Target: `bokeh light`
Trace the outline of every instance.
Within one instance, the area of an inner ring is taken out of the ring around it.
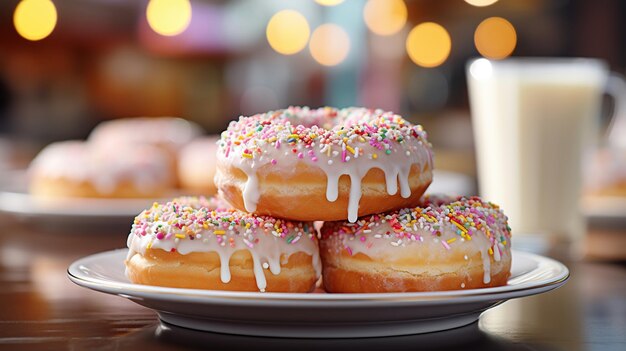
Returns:
[[[481,58],[474,61],[470,64],[469,71],[474,78],[478,80],[482,80],[489,79],[491,76],[493,71],[491,62],[485,58]]]
[[[475,32],[474,37],[475,46],[481,55],[493,59],[502,59],[510,56],[516,46],[517,41],[517,37],[515,29],[511,23],[505,19],[498,17],[491,17],[480,23]]]
[[[334,6],[339,4],[343,2],[345,0],[315,0],[315,2],[321,5],[326,6]]]
[[[304,49],[308,41],[310,33],[309,25],[305,17],[295,10],[283,10],[273,15],[268,24],[266,30],[267,40],[272,48],[279,53],[286,55],[292,55]]]
[[[491,5],[497,2],[499,0],[465,0],[467,3],[477,7],[483,7]]]
[[[13,18],[14,25],[19,35],[28,40],[35,41],[43,39],[50,35],[56,26],[57,20],[57,11],[55,6],[51,0],[22,0],[16,7]]]
[[[157,33],[164,36],[174,36],[179,34],[186,30],[190,23],[192,15],[192,9],[189,0],[150,0],[146,10],[146,15],[149,26]]]
[[[406,41],[406,49],[409,56],[414,63],[423,67],[435,67],[441,65],[449,56],[451,49],[451,40],[449,35],[445,28],[438,24],[433,22],[425,22],[414,27],[409,34]]]
[[[376,34],[381,35],[391,35],[396,33],[403,28],[407,20],[408,11],[406,5],[403,0],[369,0],[364,7],[364,20],[369,29]]]
[[[319,63],[326,66],[334,66],[339,64],[344,61],[348,54],[350,49],[350,40],[348,34],[340,26],[333,24],[324,24],[316,28],[311,37],[309,47],[312,57]]]

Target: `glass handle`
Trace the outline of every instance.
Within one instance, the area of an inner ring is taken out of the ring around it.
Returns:
[[[622,75],[612,72],[608,79],[605,92],[613,98],[614,102],[614,107],[609,126],[607,130],[608,140],[609,145],[617,148],[626,149],[626,81]]]

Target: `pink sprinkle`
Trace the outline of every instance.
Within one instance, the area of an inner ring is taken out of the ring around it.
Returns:
[[[360,239],[361,242],[365,242],[366,240],[365,236],[361,236]]]
[[[160,232],[158,232],[156,236],[156,238],[160,240],[164,239],[165,235],[164,233]]]
[[[315,154],[313,150],[309,150],[308,153],[309,156],[314,156]]]
[[[304,156],[302,152],[301,152],[299,153],[298,153],[297,157],[300,159],[302,159]]]
[[[350,256],[354,255],[353,254],[353,253],[350,247],[346,246],[346,250],[347,250]]]
[[[272,159],[271,162],[272,165],[276,165],[277,163],[278,162],[274,159]]]
[[[441,241],[441,242],[444,247],[448,250],[450,250],[450,247],[448,243],[444,240]]]
[[[281,142],[280,144],[280,140],[277,140],[276,143],[276,149],[280,148]]]
[[[244,238],[243,241],[249,248],[253,248],[253,244],[251,242]]]
[[[313,156],[311,160],[314,162],[317,162],[318,160],[318,158],[314,156],[314,158]]]
[[[342,162],[346,162],[346,150],[342,150],[342,155],[341,153],[342,157]]]

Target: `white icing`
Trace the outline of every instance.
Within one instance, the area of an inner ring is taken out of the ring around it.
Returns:
[[[477,235],[473,236],[469,243],[472,243],[476,249],[480,252],[483,265],[483,283],[488,284],[491,280],[491,260],[488,251],[491,246],[491,244],[485,235]]]
[[[167,251],[174,249],[179,253],[183,255],[193,252],[216,252],[220,258],[220,275],[222,283],[228,283],[231,278],[229,266],[230,257],[238,250],[248,250],[252,257],[254,274],[259,290],[264,290],[267,286],[262,263],[268,263],[271,274],[278,275],[281,271],[281,253],[287,258],[297,252],[304,252],[312,257],[312,261],[317,277],[321,275],[321,266],[318,255],[318,247],[316,241],[307,237],[303,237],[296,243],[287,243],[284,238],[279,238],[267,233],[261,233],[259,242],[250,248],[245,242],[242,236],[229,233],[222,236],[226,239],[220,245],[211,230],[199,232],[203,239],[189,240],[182,240],[168,239],[158,240],[152,235],[141,236],[131,233],[128,239],[128,244],[130,256],[135,253],[144,254],[149,243],[152,249],[161,249]],[[167,222],[157,222],[153,225],[167,225]],[[228,238],[234,238],[233,245],[228,244]],[[173,228],[168,227],[168,231]]]
[[[216,252],[220,259],[220,278],[223,283],[228,283],[231,279],[229,264],[231,256],[236,252],[242,250],[247,250],[252,257],[254,274],[259,291],[264,291],[267,285],[263,266],[266,266],[271,274],[278,275],[281,271],[281,255],[285,264],[293,253],[302,252],[312,257],[312,264],[318,278],[321,274],[321,266],[319,258],[319,251],[314,227],[312,223],[308,224],[309,232],[289,232],[283,237],[273,235],[273,226],[244,229],[239,226],[223,228],[210,227],[209,229],[194,230],[194,240],[188,238],[180,239],[174,234],[182,234],[180,229],[170,223],[165,219],[153,221],[142,219],[143,212],[138,217],[128,238],[127,243],[129,253],[128,260],[135,253],[145,254],[147,248],[169,251],[173,249],[183,255],[195,252]],[[216,229],[223,230],[225,234],[215,234]],[[160,240],[157,236],[158,230],[164,235]],[[290,243],[286,238],[294,236]],[[188,230],[194,226],[187,226]],[[145,235],[139,234],[145,231]]]
[[[101,123],[93,129],[88,139],[92,143],[98,145],[140,144],[159,145],[167,145],[174,150],[180,149],[181,147],[200,135],[203,130],[196,124],[179,118],[169,117],[136,117],[134,118],[125,118],[107,121]]]
[[[347,249],[353,255],[363,253],[376,260],[392,262],[400,257],[410,256],[418,246],[421,253],[426,252],[428,256],[420,257],[426,261],[438,261],[442,255],[447,255],[447,250],[440,242],[455,238],[457,242],[450,245],[469,245],[469,248],[463,249],[469,252],[476,251],[480,252],[483,269],[483,283],[488,284],[491,280],[491,263],[489,251],[491,244],[484,233],[478,231],[472,236],[472,240],[460,242],[453,226],[441,232],[441,236],[435,236],[428,230],[419,228],[410,232],[423,239],[414,240],[403,238],[399,238],[393,234],[395,229],[386,222],[370,229],[370,233],[359,233],[355,235],[346,235],[336,234],[323,239],[329,243],[328,247]],[[502,258],[499,250],[494,249],[494,260],[499,262]],[[360,236],[366,236],[365,242],[360,240]],[[501,255],[508,255],[508,251],[503,251]],[[463,257],[467,260],[467,254]]]
[[[65,141],[50,144],[39,153],[32,162],[29,168],[29,173],[31,177],[39,176],[56,179],[64,179],[75,182],[90,182],[98,192],[105,194],[113,192],[120,182],[130,182],[139,190],[147,193],[153,188],[168,186],[173,179],[170,166],[170,159],[155,148],[148,146],[142,146],[128,147],[120,146],[110,149],[101,149],[81,141]]]
[[[502,243],[507,241],[508,231],[506,221],[506,216],[500,213],[501,217],[497,219],[493,216],[498,211],[494,209],[478,209],[481,213],[481,222],[484,227],[480,229],[471,226],[471,236],[461,237],[457,226],[450,222],[450,219],[437,208],[441,204],[439,199],[431,199],[435,207],[430,209],[429,219],[420,217],[411,225],[406,221],[415,218],[415,214],[408,218],[406,210],[395,211],[393,216],[389,217],[382,215],[376,220],[366,217],[355,224],[336,222],[328,222],[321,230],[323,237],[324,246],[340,251],[345,250],[352,255],[362,253],[377,261],[392,262],[412,257],[419,251],[421,261],[434,263],[441,262],[443,257],[451,250],[456,250],[467,262],[474,252],[480,253],[480,258],[483,269],[483,284],[490,284],[492,277],[492,261],[499,262],[505,259],[510,260],[510,244],[506,245]],[[404,221],[401,226],[397,227],[399,221]],[[432,231],[435,225],[437,234]],[[345,229],[351,227],[355,229]],[[489,217],[488,221],[484,220]]]
[[[230,282],[231,278],[231,276],[229,266],[228,262],[229,264],[230,257],[232,253],[228,253],[227,250],[219,250],[221,251],[217,251],[220,258],[220,276],[222,283],[226,283]]]
[[[258,178],[256,170],[250,169],[251,170],[243,169],[247,176],[247,180],[244,187],[242,194],[244,202],[244,205],[247,211],[252,213],[256,211],[257,204],[260,197],[260,193],[258,185]]]
[[[326,198],[329,202],[337,201],[339,194],[339,180],[342,175],[347,175],[350,179],[350,184],[348,207],[348,221],[353,222],[357,221],[360,200],[362,195],[361,180],[371,169],[378,168],[384,172],[388,195],[395,195],[399,189],[402,197],[407,198],[411,196],[409,177],[411,169],[416,164],[420,171],[426,166],[432,169],[432,151],[421,139],[404,134],[404,141],[385,144],[382,150],[372,145],[366,140],[360,141],[352,137],[350,147],[355,151],[346,151],[346,143],[333,144],[333,151],[328,153],[324,145],[306,147],[300,142],[294,146],[283,145],[278,142],[268,143],[262,140],[255,140],[255,147],[262,149],[262,154],[252,158],[242,157],[242,152],[250,147],[242,143],[238,145],[221,145],[229,151],[222,150],[218,152],[218,162],[238,168],[247,175],[247,181],[242,186],[242,195],[246,211],[255,213],[261,194],[258,182],[258,172],[276,173],[288,179],[301,164],[318,167],[325,173],[327,179]],[[358,123],[358,116],[364,114],[365,109],[355,109],[342,120],[348,125]],[[215,183],[219,186],[229,181],[222,173],[218,172]],[[285,152],[286,147],[289,151],[295,148],[296,152]],[[303,158],[290,154],[304,154]],[[383,113],[382,111],[376,111],[373,116]],[[311,151],[316,159],[308,156]]]

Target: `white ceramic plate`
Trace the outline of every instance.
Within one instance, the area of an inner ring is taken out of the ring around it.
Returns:
[[[143,210],[151,205],[155,201],[166,201],[170,199],[123,199],[91,198],[41,198],[30,195],[26,190],[25,179],[26,175],[24,171],[18,171],[0,184],[0,213],[4,213],[16,218],[43,225],[47,227],[56,226],[63,228],[68,226],[72,227],[76,225],[101,225],[116,226],[121,225],[130,227],[131,220]],[[179,195],[172,193],[171,198]]]
[[[164,322],[193,329],[232,334],[263,336],[320,338],[371,337],[417,334],[454,328],[469,324],[477,320],[482,312],[509,299],[542,293],[563,285],[568,278],[569,271],[563,264],[545,257],[517,251],[513,253],[512,276],[506,286],[492,288],[437,292],[357,294],[340,294],[314,293],[308,294],[236,292],[157,287],[130,283],[125,275],[124,261],[128,249],[122,249],[100,253],[75,261],[68,269],[69,278],[77,284],[101,292],[118,295],[155,310]]]
[[[0,214],[4,213],[18,220],[34,225],[54,230],[82,229],[89,228],[89,232],[96,232],[100,229],[105,230],[113,228],[129,227],[134,217],[144,209],[150,206],[155,201],[164,201],[160,199],[114,199],[82,198],[48,199],[38,198],[24,192],[0,191]]]

